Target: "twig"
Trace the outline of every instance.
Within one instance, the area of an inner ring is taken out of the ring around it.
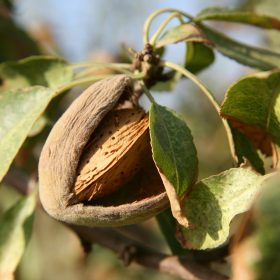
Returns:
[[[24,172],[13,166],[9,169],[9,171],[8,172],[3,179],[3,183],[13,187],[18,190],[21,194],[26,195],[27,195],[34,191],[35,187],[36,184],[34,180],[28,177]]]
[[[217,112],[220,117],[220,107],[214,96],[208,89],[196,76],[186,69],[176,64],[169,61],[163,61],[162,64],[164,66],[172,69],[177,71],[189,79],[198,86],[208,99],[211,103]],[[237,163],[238,161],[236,156],[234,143],[232,135],[231,130],[227,121],[222,118],[221,118],[228,140],[229,147],[234,163]]]
[[[184,257],[170,256],[156,251],[119,233],[113,229],[95,228],[90,228],[71,225],[70,227],[82,238],[86,241],[96,243],[111,250],[120,256],[125,257],[126,263],[129,258],[128,264],[131,260],[132,261],[148,268],[150,268],[176,276],[188,280],[224,280],[228,278],[214,271],[203,265],[198,264],[189,257]],[[130,257],[126,255],[130,253]]]

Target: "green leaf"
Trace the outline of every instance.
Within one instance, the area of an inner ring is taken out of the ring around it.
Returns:
[[[21,59],[28,56],[32,55],[36,55],[40,53],[40,51],[36,43],[27,33],[14,23],[11,19],[0,16],[0,36],[1,40],[0,49],[0,63],[8,60],[12,60]]]
[[[265,13],[266,15],[270,15],[270,16],[279,18],[280,10],[279,1],[277,0],[248,0],[244,3],[243,8],[248,9],[257,13]],[[277,31],[273,30],[268,32],[267,31],[266,37],[269,37],[266,39],[268,39],[266,43],[275,50],[277,51],[279,49],[280,41],[280,33]]]
[[[251,164],[254,169],[261,174],[265,174],[264,164],[262,160],[258,154],[255,148],[246,136],[233,127],[231,125],[231,130],[234,142],[235,152],[238,160],[238,164],[240,165],[244,163],[246,158]]]
[[[153,91],[161,92],[164,91],[172,91],[174,90],[176,86],[178,81],[179,81],[182,76],[181,73],[175,71],[171,71],[173,72],[168,73],[170,77],[168,77],[168,80],[164,81],[158,81],[152,88]]]
[[[150,124],[149,123],[153,158],[154,160],[167,192],[170,202],[173,215],[180,224],[187,226],[188,222],[182,212],[180,199],[184,196],[190,187],[194,184],[197,177],[198,167],[198,161],[195,147],[191,133],[184,120],[183,120],[172,111],[163,106],[153,103],[151,107],[149,116]]]
[[[279,202],[280,198],[279,185],[279,181],[280,177],[278,173],[274,178],[270,178],[263,187],[259,198],[256,202],[254,217],[255,227],[255,231],[253,235],[258,256],[253,265],[251,264],[250,268],[254,268],[256,276],[256,279],[278,279],[279,275],[279,265],[280,258],[279,254],[280,246],[280,242],[279,238],[280,232],[280,206]]]
[[[1,125],[0,130],[0,180],[3,178],[20,147],[23,143],[29,132],[35,134],[31,129],[37,120],[45,110],[51,99],[55,96],[56,90],[59,86],[69,83],[73,77],[73,72],[65,61],[59,58],[38,56],[25,59],[15,62],[2,63],[0,66],[0,76],[3,84],[0,89],[0,121]],[[37,127],[37,132],[43,125],[41,121],[41,127]]]
[[[229,227],[232,220],[236,215],[248,210],[254,198],[258,192],[261,184],[262,177],[251,171],[241,168],[234,168],[205,179],[195,185],[185,201],[184,211],[190,224],[189,228],[180,227],[180,232],[178,238],[184,247],[194,249],[205,249],[214,248],[224,243],[227,239],[229,235]]]
[[[216,7],[211,7],[213,8],[208,8],[202,11],[196,16],[195,21],[212,20],[219,20],[233,22],[243,23],[256,26],[263,28],[280,30],[280,20],[276,18],[267,15],[255,13],[253,12],[241,10],[231,10],[226,8]]]
[[[37,85],[48,87],[55,89],[60,86],[68,83],[72,80],[73,76],[73,72],[67,63],[62,59],[54,57],[38,56],[34,56],[26,59],[23,59],[16,62],[12,62],[2,63],[0,66],[0,77],[3,81],[3,85],[0,89],[0,91],[3,91],[11,89],[17,89]]]
[[[186,23],[175,27],[171,28],[165,33],[163,35],[156,44],[156,47],[159,48],[169,44],[174,44],[176,43],[185,41],[186,42],[207,42],[207,40],[203,35],[199,29],[195,26],[191,24],[187,23]]]
[[[42,132],[45,127],[49,122],[48,118],[44,115],[41,116],[36,120],[28,134],[28,137],[32,137],[37,135]]]
[[[255,146],[261,150],[266,154],[270,155],[271,153],[268,149],[271,140],[280,147],[280,71],[276,72],[264,72],[252,75],[244,78],[232,85],[227,91],[226,96],[221,108],[221,112],[222,116],[232,121],[232,124],[238,124],[237,128],[253,141]]]
[[[163,106],[153,103],[150,110],[150,129],[153,157],[159,169],[167,178],[174,187],[178,196],[184,195],[190,186],[195,183],[197,177],[198,163],[196,150],[191,133],[184,120],[183,120],[173,111]]]
[[[187,45],[186,55],[185,64],[185,68],[192,72],[193,73],[197,73],[206,68],[214,62],[215,58],[214,51],[213,53],[212,49],[201,43],[192,42],[188,42]]]
[[[280,68],[280,53],[275,52],[268,50],[263,49],[250,46],[236,41],[230,38],[223,34],[201,24],[199,24],[200,27],[204,32],[208,39],[214,43],[217,50],[224,55],[230,58],[235,60],[240,63],[251,67],[256,68],[263,70],[270,70],[274,68]]]
[[[172,254],[177,255],[183,255],[186,253],[186,249],[182,248],[182,247],[176,238],[176,224],[177,226],[176,220],[172,215],[172,213],[170,209],[168,209],[164,211],[157,215],[157,221],[160,228],[167,242],[172,253]]]
[[[0,124],[1,122],[0,131],[0,181],[6,173],[15,156],[28,134],[34,123],[44,111],[51,100],[55,93],[53,90],[39,86],[25,88],[25,89],[9,91],[0,93]]]
[[[3,279],[5,274],[6,275],[12,274],[15,270],[24,252],[26,246],[31,235],[32,229],[32,219],[35,206],[35,196],[34,194],[26,198],[22,198],[3,214],[0,218],[0,278]]]

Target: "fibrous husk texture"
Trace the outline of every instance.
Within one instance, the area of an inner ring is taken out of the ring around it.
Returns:
[[[118,205],[105,206],[101,205],[89,205],[82,201],[76,200],[79,188],[78,183],[81,178],[78,174],[83,175],[89,170],[92,178],[99,180],[103,177],[102,182],[106,178],[112,181],[117,180],[116,184],[107,184],[109,190],[108,194],[117,190],[124,183],[134,182],[133,187],[140,185],[139,181],[132,178],[137,169],[142,172],[141,163],[138,159],[145,155],[148,140],[146,139],[147,121],[143,110],[127,109],[120,114],[119,110],[114,111],[122,94],[132,90],[132,81],[127,75],[119,75],[96,83],[84,91],[72,104],[54,126],[43,148],[40,159],[39,168],[40,198],[44,207],[49,214],[57,219],[70,223],[93,226],[110,226],[136,223],[154,215],[167,206],[168,202],[163,188],[157,188],[156,192],[152,190],[152,195],[148,194],[142,199],[135,198],[132,203],[124,203],[118,200]],[[92,180],[88,180],[89,184],[84,189],[89,191],[80,196],[80,200],[91,200],[93,194],[97,193]],[[124,179],[120,179],[119,175],[123,170],[123,168],[127,168],[128,172]],[[115,116],[119,117],[119,123],[125,125],[124,129],[117,128]],[[105,149],[103,153],[94,147],[102,142]],[[95,160],[91,155],[93,151],[99,153],[101,161],[98,161],[98,155]],[[98,172],[91,170],[96,162]],[[101,142],[100,136],[103,128],[105,132]],[[110,133],[119,140],[108,138]],[[117,154],[114,156],[112,152],[115,146]],[[104,120],[104,126],[102,126],[102,120]],[[127,162],[122,160],[129,158]],[[84,150],[89,151],[87,155]]]

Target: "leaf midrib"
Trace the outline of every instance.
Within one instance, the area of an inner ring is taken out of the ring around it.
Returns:
[[[168,141],[168,143],[170,147],[172,156],[172,160],[174,164],[175,168],[176,166],[175,170],[177,187],[179,189],[179,176],[178,172],[177,163],[174,150],[171,144],[172,143],[168,133],[167,126],[166,128],[165,123],[162,117],[161,116],[160,112],[159,114],[158,113],[159,117],[159,118],[162,123],[163,123],[163,127],[166,133]],[[155,108],[161,105],[155,105],[154,103]],[[175,190],[178,191],[179,191],[179,190]]]

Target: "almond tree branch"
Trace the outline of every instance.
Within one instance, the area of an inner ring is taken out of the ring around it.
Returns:
[[[112,229],[96,228],[91,228],[71,225],[69,227],[73,229],[80,237],[88,242],[96,243],[111,250],[121,257],[127,265],[132,261],[145,267],[153,269],[179,277],[182,279],[193,280],[226,280],[228,278],[212,270],[206,266],[196,263],[190,256],[185,257],[171,256],[155,251],[155,250],[127,237]]]
[[[194,280],[226,280],[228,278],[208,268],[206,265],[199,262],[208,262],[212,260],[223,258],[228,252],[224,250],[220,252],[219,248],[211,254],[211,252],[194,252],[190,251],[189,254],[181,257],[168,255],[161,253],[150,247],[146,246],[146,232],[140,232],[140,226],[136,225],[119,228],[91,228],[72,225],[67,225],[79,235],[82,240],[91,243],[96,243],[111,250],[123,259],[124,263],[128,264],[132,261],[145,267],[153,269],[179,277],[183,279]],[[14,167],[13,166],[4,178],[4,182],[14,187],[23,194],[28,195],[33,188],[29,178],[26,174]]]

